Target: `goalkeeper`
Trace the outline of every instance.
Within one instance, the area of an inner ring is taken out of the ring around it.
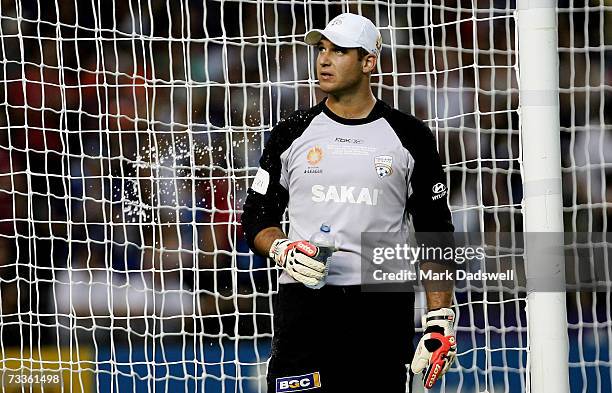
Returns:
[[[424,319],[425,333],[415,350],[412,343],[414,335],[414,293],[361,293],[361,232],[399,232],[406,229],[408,211],[416,232],[453,232],[453,227],[446,199],[445,179],[433,134],[423,122],[376,99],[371,91],[370,76],[375,69],[381,50],[381,35],[371,21],[355,14],[342,14],[333,19],[324,30],[311,30],[304,41],[317,47],[316,67],[320,88],[328,96],[311,109],[296,111],[274,127],[260,159],[260,167],[245,202],[242,224],[249,245],[255,253],[269,257],[284,270],[279,279],[279,291],[274,303],[274,336],[268,370],[268,392],[286,392],[313,389],[318,392],[370,391],[375,392],[405,392],[408,363],[414,373],[422,373],[425,387],[431,387],[453,362],[456,350],[453,328],[454,314],[451,308],[452,290],[427,291],[428,312]],[[337,250],[328,261],[330,269],[312,257],[318,249],[306,240],[319,229],[322,222],[329,222],[336,239]],[[281,219],[287,206],[289,214],[289,235],[281,231]],[[320,290],[308,288],[322,281],[326,283]]]

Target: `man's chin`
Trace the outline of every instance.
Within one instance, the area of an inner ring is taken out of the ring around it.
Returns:
[[[321,91],[327,94],[333,93],[336,90],[333,85],[323,82],[322,84],[319,80],[319,87]]]

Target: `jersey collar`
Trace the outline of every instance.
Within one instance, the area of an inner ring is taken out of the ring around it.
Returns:
[[[376,102],[373,108],[366,118],[353,118],[349,119],[341,117],[336,114],[332,111],[328,107],[325,103],[327,99],[327,97],[320,102],[323,112],[330,118],[336,122],[346,125],[355,125],[366,124],[376,120],[382,117],[384,102],[376,98]]]

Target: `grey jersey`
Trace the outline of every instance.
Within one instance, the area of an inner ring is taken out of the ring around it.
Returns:
[[[339,250],[332,255],[327,285],[355,285],[361,283],[361,232],[406,232],[409,214],[415,230],[425,232],[447,232],[453,230],[446,198],[446,182],[432,133],[424,123],[414,117],[391,108],[382,101],[378,101],[369,116],[363,119],[344,119],[332,113],[323,101],[309,110],[295,112],[274,128],[260,160],[260,168],[245,203],[242,218],[243,227],[249,245],[253,248],[253,239],[260,230],[272,226],[279,226],[283,212],[288,206],[290,240],[307,239],[325,222],[330,224]],[[295,282],[288,274],[282,273],[280,283]]]

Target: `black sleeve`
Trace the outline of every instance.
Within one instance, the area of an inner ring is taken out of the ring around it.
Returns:
[[[446,179],[436,145],[435,137],[427,125],[419,120],[414,119],[412,123],[414,128],[409,132],[413,137],[409,150],[414,160],[414,166],[410,182],[412,193],[408,201],[407,209],[411,216],[415,232],[454,232],[454,227],[452,223],[451,214],[447,202],[447,188]]]
[[[410,214],[415,232],[454,232],[454,227],[452,223],[451,214],[447,202],[447,186],[445,176],[437,149],[435,137],[429,128],[424,122],[409,114],[387,107],[385,117],[393,129],[404,147],[408,150],[414,161],[414,166],[409,180],[412,191],[406,205],[406,210]]]
[[[281,222],[283,214],[288,204],[289,196],[288,192],[280,183],[281,172],[282,168],[280,156],[284,150],[281,142],[283,138],[284,127],[285,123],[281,122],[271,131],[271,135],[266,144],[259,162],[260,168],[268,172],[269,176],[269,184],[265,195],[255,191],[249,187],[248,194],[243,207],[243,213],[241,217],[241,221],[246,240],[250,248],[253,252],[257,253],[254,247],[254,240],[256,235],[262,230],[269,227],[277,227],[281,228]]]
[[[453,234],[454,228],[450,211],[447,201],[447,183],[437,148],[435,137],[429,128],[418,119],[414,129],[414,142],[411,154],[414,159],[414,166],[410,182],[412,193],[407,203],[407,209],[411,216],[415,232],[417,243],[426,247],[433,247],[444,249],[455,247],[455,240]],[[445,259],[440,255],[436,254],[426,261],[436,262],[438,271],[454,271],[457,265]],[[434,286],[428,290],[449,291],[453,289],[453,281],[443,280],[439,281],[433,280]]]

